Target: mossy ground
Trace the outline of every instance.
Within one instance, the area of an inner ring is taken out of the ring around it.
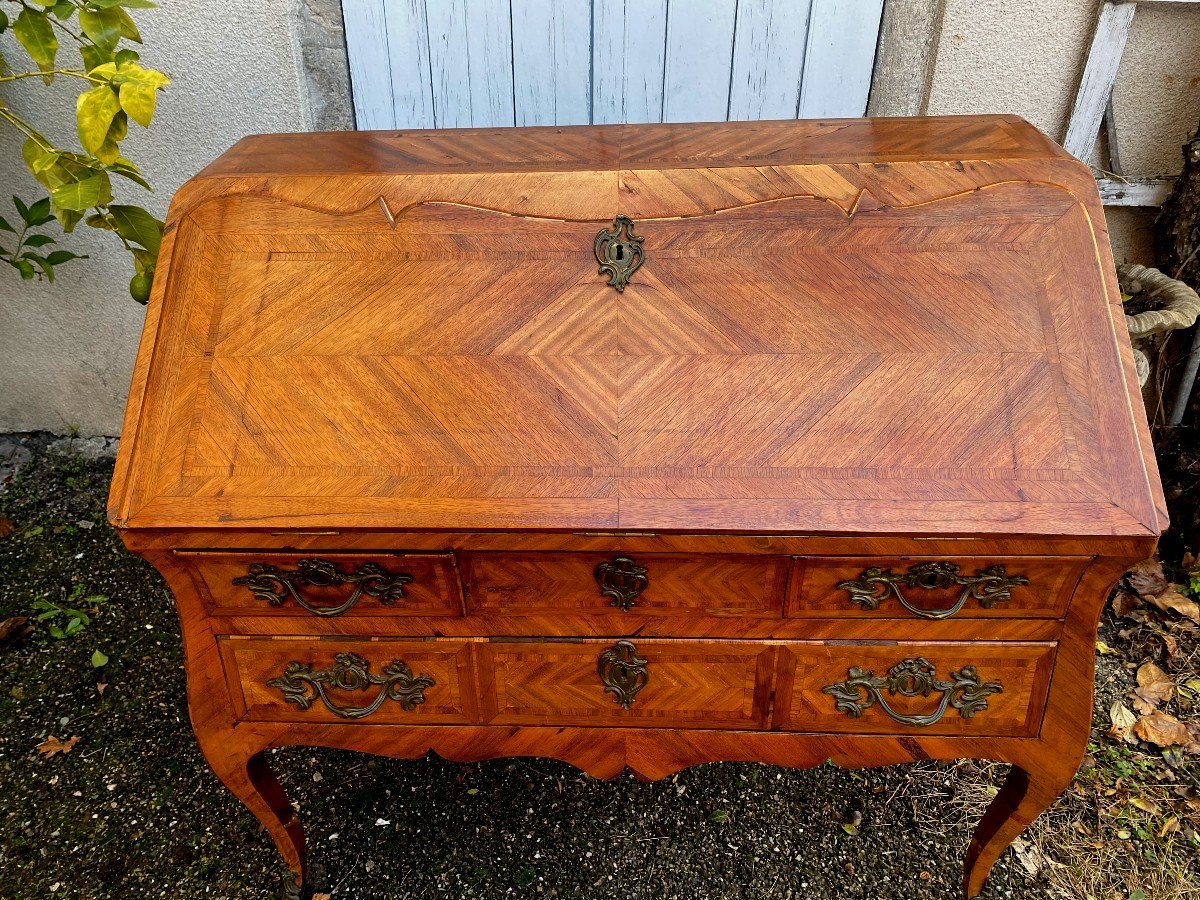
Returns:
[[[532,897],[595,898],[806,898],[947,900],[958,897],[961,861],[973,824],[1004,774],[1002,766],[924,764],[858,771],[827,767],[805,772],[742,764],[704,765],[651,785],[626,777],[600,783],[559,762],[517,759],[462,766],[434,758],[405,762],[335,751],[289,748],[273,759],[305,822],[313,860],[325,870],[325,888],[336,898]],[[23,640],[0,647],[0,899],[56,897],[113,900],[220,898],[238,899],[279,897],[279,862],[265,832],[210,773],[196,748],[187,718],[178,628],[171,599],[156,572],[126,551],[102,516],[112,463],[39,450],[0,498],[0,519],[12,520],[13,532],[0,540],[0,618],[32,614],[38,598],[59,602],[101,595],[91,622],[72,638],[54,639],[44,623]],[[1066,897],[1060,872],[1081,840],[1074,823],[1086,817],[1101,773],[1141,753],[1096,734],[1097,746],[1110,747],[1046,821],[1062,823],[1063,835],[1037,833],[1036,845],[1052,859],[1010,852],[997,863],[985,898]],[[1120,839],[1117,826],[1100,818],[1087,840],[1112,849],[1115,859],[1139,853],[1140,837]],[[1182,838],[1166,850],[1159,868],[1186,871],[1188,848]],[[49,736],[79,739],[69,753],[46,757],[35,748]],[[1126,885],[1124,865],[1108,880],[1122,891],[1096,894],[1097,900],[1129,896],[1139,885]],[[1132,675],[1106,656],[1106,677],[1125,685]],[[1177,885],[1150,900],[1187,897]],[[92,665],[96,649],[109,658],[102,667]]]

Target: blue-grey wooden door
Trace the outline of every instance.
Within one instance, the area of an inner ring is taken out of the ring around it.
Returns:
[[[860,116],[866,108],[883,0],[342,0],[358,129],[373,129],[689,121]]]

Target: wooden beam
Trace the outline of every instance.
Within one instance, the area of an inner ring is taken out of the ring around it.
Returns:
[[[1103,204],[1107,206],[1152,207],[1161,206],[1171,191],[1176,180],[1173,176],[1121,179],[1111,178],[1097,178],[1097,183]]]
[[[930,77],[936,56],[937,36],[946,0],[886,0],[881,25],[867,112],[871,116],[905,116],[922,115],[927,102]]]
[[[1073,104],[1062,146],[1076,158],[1086,161],[1097,138],[1107,104],[1111,95],[1136,7],[1136,3],[1106,2],[1102,7],[1078,92]]]

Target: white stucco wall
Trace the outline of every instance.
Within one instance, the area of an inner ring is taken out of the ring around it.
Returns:
[[[259,0],[255,3],[214,0],[161,0],[161,8],[136,15],[146,41],[145,59],[174,77],[152,131],[143,135],[135,124],[125,147],[158,188],[150,201],[131,185],[121,199],[145,204],[161,216],[174,189],[238,138],[248,133],[303,130],[311,116],[306,105],[314,83],[300,80],[288,16],[298,16],[307,33],[327,34],[338,0]],[[106,236],[82,227],[63,246],[96,258],[65,265],[56,285],[33,285],[0,271],[0,431],[78,428],[83,434],[114,434],[119,430],[143,309],[126,294],[132,264]],[[1013,112],[1027,117],[1054,138],[1061,138],[1095,23],[1099,0],[945,0],[924,109],[930,113]],[[1146,4],[1138,10],[1114,97],[1126,175],[1152,175],[1178,172],[1180,146],[1200,119],[1200,4]],[[1149,262],[1149,226],[1153,211],[1112,209],[1109,216],[1116,258]],[[0,131],[0,183],[29,198],[41,195],[20,164],[18,138]],[[45,101],[40,85],[4,86],[4,96],[16,108],[30,113]],[[308,49],[317,66],[333,70],[340,40]],[[69,125],[74,92],[63,85],[61,121]],[[73,143],[69,127],[56,137]]]
[[[168,73],[174,81],[159,100],[158,113],[149,133],[132,123],[123,152],[140,165],[156,189],[152,196],[131,184],[113,185],[122,201],[144,205],[161,218],[176,188],[240,137],[254,132],[295,131],[305,127],[285,0],[260,0],[250,3],[221,0],[161,0],[158,9],[133,12],[145,42],[143,61]],[[127,294],[133,264],[111,236],[82,226],[61,241],[64,248],[94,256],[62,266],[54,284],[25,282],[5,265],[0,273],[0,431],[42,429],[64,432],[77,427],[84,434],[116,434],[119,430],[144,309]],[[0,124],[0,212],[11,221],[15,218],[7,197],[14,192],[30,200],[45,194],[21,165],[20,139]],[[4,86],[4,98],[18,111],[41,122],[47,95],[39,82]],[[63,84],[58,92],[56,118],[66,126],[50,131],[56,139],[75,146],[71,120],[76,86]],[[11,34],[1,38],[8,54]]]
[[[1009,112],[1024,116],[1056,140],[1061,140],[1093,34],[1100,4],[1099,0],[946,0],[926,108],[929,114]],[[1180,145],[1195,131],[1200,115],[1200,4],[1139,4],[1113,93],[1120,153],[1127,177],[1177,174],[1181,165]],[[1154,210],[1110,207],[1108,214],[1115,258],[1151,263],[1150,230]]]

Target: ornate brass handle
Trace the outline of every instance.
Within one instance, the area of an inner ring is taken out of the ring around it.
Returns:
[[[434,686],[435,681],[427,675],[414,676],[410,667],[402,660],[394,660],[379,674],[369,673],[369,661],[353,653],[338,653],[333,666],[313,672],[312,663],[289,662],[282,676],[266,681],[267,686],[281,690],[287,702],[295,703],[301,710],[308,710],[318,698],[330,712],[344,719],[361,719],[376,711],[387,700],[397,701],[406,712],[425,702],[424,689]],[[338,705],[329,696],[329,690],[352,691],[364,691],[375,685],[382,687],[376,697],[367,706],[347,707]]]
[[[975,576],[961,575],[959,566],[949,562],[928,562],[911,566],[906,573],[896,573],[891,570],[874,567],[867,568],[857,580],[838,581],[836,588],[850,593],[852,602],[860,604],[864,609],[875,610],[890,595],[894,595],[901,605],[915,616],[926,619],[945,619],[961,611],[968,599],[975,598],[983,608],[994,608],[998,602],[1011,600],[1011,588],[1029,583],[1029,578],[1019,575],[1009,576],[1001,563],[976,571]],[[960,585],[964,588],[958,600],[952,607],[942,610],[928,610],[911,605],[901,591],[901,587],[929,590],[945,588],[952,585]]]
[[[594,252],[599,265],[599,273],[609,277],[608,284],[622,293],[634,271],[640,267],[646,258],[642,245],[644,238],[635,234],[633,221],[628,216],[618,215],[614,220],[611,229],[603,229],[597,234],[594,244]]]
[[[621,640],[612,647],[602,652],[599,657],[597,667],[598,674],[606,693],[613,693],[613,701],[626,709],[630,709],[636,696],[646,685],[649,679],[647,660],[639,657],[635,645],[629,641]]]
[[[868,709],[877,704],[885,714],[900,723],[919,727],[932,725],[940,720],[948,708],[956,709],[962,718],[972,718],[974,714],[987,708],[986,696],[1004,691],[999,681],[981,682],[976,666],[968,665],[957,671],[952,671],[948,681],[937,680],[935,666],[923,658],[908,658],[893,666],[884,678],[856,666],[849,669],[847,681],[825,686],[822,690],[836,698],[836,708],[857,719]],[[909,715],[898,713],[889,706],[882,693],[885,689],[889,694],[907,697],[927,697],[935,691],[942,694],[938,707],[931,713],[924,715]]]
[[[282,570],[273,565],[261,563],[250,564],[247,575],[233,578],[232,585],[245,586],[257,597],[277,607],[282,605],[289,597],[304,609],[318,616],[329,617],[337,616],[353,608],[364,594],[379,600],[381,604],[390,606],[404,597],[404,586],[413,582],[413,577],[405,573],[389,573],[373,561],[361,563],[353,572],[343,573],[332,561],[316,558],[306,558],[298,561],[295,571]],[[324,587],[352,583],[355,589],[343,603],[331,607],[315,605],[304,598],[299,589],[305,586]]]
[[[627,613],[636,603],[636,598],[640,596],[648,586],[648,570],[629,557],[619,556],[612,560],[598,564],[594,571],[594,577],[600,588],[600,596],[610,598],[610,605],[619,607]]]

